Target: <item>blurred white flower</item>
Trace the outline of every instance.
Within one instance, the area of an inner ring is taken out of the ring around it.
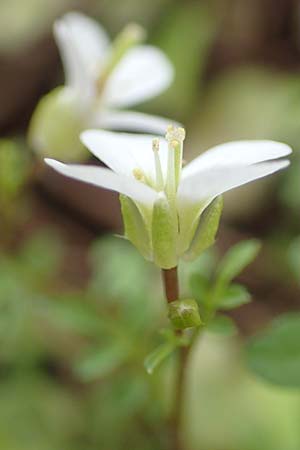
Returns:
[[[227,191],[275,172],[288,166],[289,160],[273,161],[291,153],[290,147],[282,143],[271,141],[237,141],[219,145],[202,154],[182,168],[182,153],[185,134],[182,128],[169,127],[165,139],[159,140],[150,136],[91,130],[85,131],[81,136],[82,141],[94,155],[106,164],[109,168],[81,165],[68,165],[46,158],[46,163],[64,175],[108,189],[118,192],[133,201],[134,207],[127,204],[126,210],[122,204],[123,217],[125,222],[125,233],[127,222],[128,237],[142,252],[146,258],[153,260],[161,267],[168,268],[175,266],[179,257],[183,256],[189,249],[195,235],[203,211],[219,196]],[[145,230],[140,237],[136,234],[142,232],[142,226]],[[141,240],[147,240],[144,247]],[[134,218],[129,215],[135,214]]]
[[[172,65],[162,51],[152,45],[139,45],[144,36],[144,30],[136,24],[128,25],[111,44],[104,29],[94,20],[78,12],[69,12],[54,23],[54,35],[61,54],[65,75],[65,85],[55,89],[41,99],[32,117],[29,133],[29,139],[32,146],[42,156],[52,156],[72,161],[85,158],[86,152],[78,137],[81,131],[87,128],[98,128],[149,132],[162,135],[170,121],[160,117],[123,109],[145,101],[159,94],[169,86],[173,79],[174,73]]]
[[[166,123],[163,119],[139,113],[119,110],[142,102],[157,95],[168,87],[173,78],[173,68],[166,56],[158,48],[148,45],[134,45],[140,42],[144,34],[143,29],[134,24],[127,26],[114,43],[111,43],[104,29],[94,20],[76,12],[70,12],[54,23],[54,35],[62,58],[66,80],[66,86],[72,89],[78,99],[78,107],[90,115],[90,126],[98,126],[102,128],[110,128],[142,130],[163,133],[166,127]]]

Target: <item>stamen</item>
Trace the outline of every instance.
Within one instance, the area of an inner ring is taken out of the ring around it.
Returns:
[[[167,128],[166,139],[169,145],[168,166],[168,178],[167,182],[168,186],[168,191],[173,193],[172,195],[174,196],[178,187],[180,180],[182,165],[183,143],[185,136],[185,129],[171,125]]]
[[[135,177],[136,180],[141,182],[145,182],[145,176],[142,170],[138,168],[134,168],[132,172],[134,177]]]
[[[159,192],[163,190],[164,188],[164,183],[162,169],[159,154],[159,139],[153,139],[152,143],[152,147],[154,154],[155,167],[156,179],[156,190]]]
[[[112,45],[112,49],[109,57],[105,65],[97,82],[97,92],[99,97],[102,94],[106,81],[122,58],[129,49],[140,43],[145,39],[146,33],[144,29],[139,24],[131,23],[126,26],[117,36]]]
[[[122,32],[122,37],[125,41],[125,37],[126,39],[128,44],[135,44],[143,41],[146,37],[146,32],[144,28],[138,24],[134,23],[129,23],[124,29]]]
[[[185,129],[181,127],[175,127],[172,125],[167,126],[166,139],[168,141],[178,141],[176,142],[181,143],[184,141],[185,137]]]

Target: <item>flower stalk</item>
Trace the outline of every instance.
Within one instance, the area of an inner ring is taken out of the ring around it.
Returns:
[[[172,410],[170,416],[169,424],[170,446],[170,450],[184,450],[184,446],[182,438],[181,421],[182,414],[184,403],[184,396],[185,376],[189,352],[189,348],[185,346],[181,346],[179,349],[178,366],[178,372],[176,380],[173,404]],[[166,299],[169,304],[179,299],[179,286],[178,273],[177,266],[170,269],[162,269],[162,275]],[[182,335],[184,330],[177,330],[177,335]]]

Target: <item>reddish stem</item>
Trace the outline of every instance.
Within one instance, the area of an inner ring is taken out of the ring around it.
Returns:
[[[174,398],[173,409],[170,419],[169,427],[170,431],[171,446],[171,450],[184,450],[181,432],[181,420],[184,401],[184,393],[185,375],[188,356],[188,347],[181,347],[179,350],[178,367],[179,373],[178,371],[177,381]],[[177,266],[171,269],[163,269],[162,272],[166,298],[169,303],[179,299],[179,287]],[[181,334],[181,329],[176,333]]]

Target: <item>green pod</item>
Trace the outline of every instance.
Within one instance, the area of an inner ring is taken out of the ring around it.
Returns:
[[[119,196],[121,206],[121,210],[123,219],[124,227],[124,233],[126,238],[135,246],[145,259],[152,260],[152,253],[148,231],[147,230],[142,216],[139,210],[133,201],[128,197],[124,195]]]
[[[82,114],[80,111],[77,99],[71,90],[63,87],[60,87],[55,89],[42,98],[38,104],[31,119],[28,137],[29,142],[36,154],[42,158],[47,157],[55,158],[63,160],[67,162],[76,162],[85,160],[89,154],[81,142],[79,137],[82,130],[85,128]]]
[[[205,250],[212,245],[215,241],[215,237],[218,230],[219,226],[220,219],[223,207],[223,200],[222,196],[219,196],[209,205],[201,216],[200,221],[189,249],[185,254],[184,257],[187,260],[191,260],[195,259]]]
[[[165,195],[161,194],[154,204],[152,220],[152,236],[153,256],[155,264],[164,269],[169,269],[177,265],[177,248],[178,226],[176,212],[171,207]]]
[[[199,327],[202,323],[197,302],[193,299],[185,299],[181,300],[177,300],[169,303],[168,307],[169,309],[168,316],[171,322],[175,329],[183,329],[195,327]]]

